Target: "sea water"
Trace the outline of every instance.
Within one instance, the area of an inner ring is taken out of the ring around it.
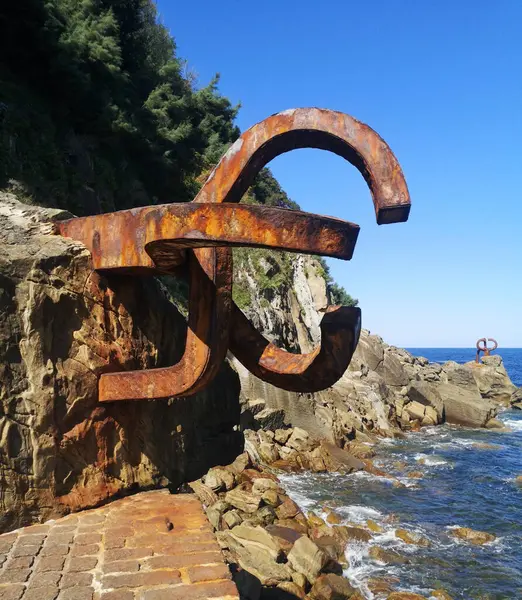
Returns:
[[[387,479],[362,472],[350,475],[330,474],[284,475],[283,481],[290,494],[305,511],[313,510],[320,514],[326,506],[334,509],[346,523],[365,525],[370,518],[383,529],[367,543],[355,542],[349,544],[346,557],[349,565],[344,573],[368,600],[383,597],[372,593],[368,584],[375,578],[388,578],[393,589],[415,592],[428,598],[433,589],[445,589],[453,598],[491,600],[522,599],[522,487],[515,479],[522,474],[522,411],[503,411],[499,417],[509,428],[509,432],[448,426],[429,427],[407,435],[405,439],[385,439],[378,447],[375,465],[390,475]],[[475,358],[473,349],[410,349],[414,354],[425,356],[432,361],[454,360],[462,363]],[[479,546],[458,540],[451,533],[454,527],[468,527],[496,535],[495,541]],[[506,367],[514,383],[522,386],[522,349],[504,349],[502,353]],[[393,550],[405,558],[402,564],[384,564],[370,558],[369,553],[373,545]],[[429,547],[407,544],[394,535],[398,527],[417,533],[429,541]],[[409,474],[421,471],[423,478],[411,478]]]

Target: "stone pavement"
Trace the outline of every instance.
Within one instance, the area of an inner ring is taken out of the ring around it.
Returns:
[[[153,491],[139,494],[115,501],[103,507],[74,514],[58,520],[17,530],[0,536],[0,600],[204,600],[208,599],[237,600],[238,594],[213,533],[199,502],[193,494],[172,495],[165,491]]]

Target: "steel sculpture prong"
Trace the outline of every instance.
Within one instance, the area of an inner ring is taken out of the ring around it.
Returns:
[[[188,261],[189,285],[189,311],[186,347],[181,360],[173,366],[147,370],[106,373],[100,376],[99,401],[161,398],[192,395],[206,386],[217,373],[229,347],[239,360],[258,377],[276,386],[293,391],[313,392],[333,385],[346,370],[357,345],[361,324],[360,308],[328,307],[321,323],[321,345],[310,354],[292,354],[278,348],[266,340],[232,301],[232,267],[231,246],[259,247],[351,259],[359,231],[359,226],[339,219],[283,209],[237,204],[263,166],[277,155],[296,148],[309,147],[325,149],[342,156],[359,169],[369,186],[379,224],[406,221],[410,210],[409,194],[401,168],[388,146],[371,128],[342,113],[314,108],[287,110],[272,116],[246,131],[226,153],[192,202],[147,207],[59,222],[57,227],[60,234],[83,242],[91,252],[94,269],[108,272],[117,271],[139,276],[173,272]]]
[[[480,363],[481,361],[480,357],[480,353],[483,352],[485,356],[489,356],[491,352],[498,348],[498,344],[496,340],[492,338],[480,338],[476,343],[477,352],[476,355],[476,363]],[[493,342],[494,346],[492,348],[488,348],[487,343],[489,341]]]

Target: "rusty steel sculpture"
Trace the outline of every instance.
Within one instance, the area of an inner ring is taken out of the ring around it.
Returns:
[[[496,340],[492,338],[482,338],[476,341],[476,346],[477,350],[476,355],[476,363],[481,363],[480,353],[483,352],[485,356],[489,356],[491,352],[498,348],[498,344]],[[487,343],[488,341],[492,342],[495,345],[489,349]]]
[[[378,225],[407,221],[410,209],[409,193],[400,165],[388,146],[374,130],[346,114],[314,108],[286,110],[270,117],[247,130],[228,150],[192,202],[151,206],[65,221],[58,224],[58,233],[84,243],[91,252],[94,269],[105,272],[118,271],[140,276],[167,273],[189,277],[189,315],[185,350],[179,362],[169,367],[102,374],[99,383],[99,401],[111,401],[190,396],[207,386],[221,366],[229,349],[245,367],[262,380],[289,391],[314,392],[332,386],[347,369],[358,342],[361,323],[360,308],[329,305],[321,321],[321,345],[309,354],[293,354],[276,347],[259,333],[232,300],[232,246],[267,248],[347,259],[352,257],[360,226],[342,220],[285,209],[237,204],[262,168],[276,156],[294,149],[308,147],[327,150],[343,157],[359,170],[370,188]]]

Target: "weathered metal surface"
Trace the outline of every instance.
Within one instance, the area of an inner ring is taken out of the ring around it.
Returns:
[[[247,130],[231,147],[214,170],[196,197],[194,201],[206,203],[238,202],[261,169],[276,156],[297,148],[316,148],[330,151],[341,156],[354,165],[362,174],[370,188],[378,224],[402,222],[407,220],[411,205],[408,189],[400,165],[389,147],[375,131],[365,124],[344,113],[316,108],[301,108],[288,110],[275,114]]]
[[[491,352],[498,348],[498,344],[496,340],[492,338],[482,338],[476,341],[476,346],[477,350],[476,357],[476,362],[480,364],[480,353],[483,352],[485,356],[489,356]],[[495,346],[488,348],[487,341],[491,341]]]
[[[57,224],[58,233],[83,242],[92,253],[94,269],[126,271],[138,275],[177,271],[187,260],[190,286],[188,331],[184,357],[174,366],[150,370],[104,374],[100,378],[99,401],[160,398],[191,395],[206,386],[216,374],[229,347],[239,360],[258,377],[276,386],[292,391],[311,392],[327,388],[340,378],[348,366],[358,341],[362,316],[358,308],[328,307],[321,323],[321,346],[309,354],[292,354],[278,348],[265,339],[231,300],[232,278],[231,246],[262,247],[351,259],[359,230],[357,225],[333,218],[282,209],[236,205],[262,167],[276,156],[295,148],[312,147],[328,150],[342,156],[358,168],[370,187],[378,224],[407,221],[410,208],[409,194],[400,166],[388,146],[371,128],[342,113],[314,108],[285,111],[272,116],[245,132],[222,158],[192,203],[155,206],[66,221]]]
[[[230,333],[230,349],[243,365],[259,378],[275,386],[292,391],[309,393],[319,391],[333,385],[347,369],[358,343],[361,327],[361,310],[355,307],[329,306],[320,322],[321,345],[309,354],[295,354],[279,349],[262,336],[235,304],[233,318],[233,326]]]
[[[335,257],[348,260],[352,257],[360,226],[339,219],[278,208],[232,204],[221,204],[217,205],[186,203],[155,206],[69,220],[57,224],[60,234],[83,242],[92,253],[94,269],[150,270],[152,274],[163,271],[168,272],[185,261],[185,248],[239,246],[262,247]]]

